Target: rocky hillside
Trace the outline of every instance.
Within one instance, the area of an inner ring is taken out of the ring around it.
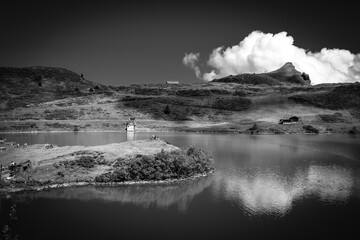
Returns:
[[[84,77],[76,73],[63,68],[43,67],[28,67],[24,68],[4,67],[0,67],[0,111],[8,110],[33,104],[82,95],[88,95],[93,91],[102,89],[105,87],[84,79]]]

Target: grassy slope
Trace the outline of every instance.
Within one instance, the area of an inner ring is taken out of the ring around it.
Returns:
[[[44,82],[41,87],[34,83],[29,87],[30,75],[13,74],[0,86],[7,91],[1,102],[2,106],[7,105],[7,109],[0,112],[0,131],[47,130],[88,130],[93,129],[102,130],[106,129],[123,130],[125,121],[130,117],[136,117],[139,121],[138,128],[147,129],[206,130],[245,131],[255,122],[265,129],[277,128],[284,132],[304,132],[301,126],[278,126],[278,119],[294,115],[299,116],[304,124],[313,124],[324,131],[328,128],[333,128],[335,132],[346,132],[350,126],[359,124],[360,112],[359,100],[360,96],[359,84],[341,84],[312,86],[305,84],[285,83],[283,78],[281,84],[264,84],[217,82],[174,85],[159,84],[137,85],[118,87],[110,87],[102,86],[95,90],[96,84],[83,80],[78,74],[65,72],[65,77],[54,70],[56,77],[44,74]],[[19,88],[29,88],[33,92],[38,91],[40,95],[33,95],[29,93],[14,96],[9,93]],[[20,107],[8,107],[13,98],[20,102]],[[293,76],[287,72],[281,76]],[[73,91],[78,85],[81,91]],[[275,71],[271,74],[279,75],[279,71]],[[94,92],[89,92],[88,88],[93,88]],[[0,75],[0,79],[4,79],[4,74]],[[253,79],[258,76],[251,74]]]
[[[0,67],[0,89],[1,93],[0,102],[0,109],[4,111],[33,104],[81,95],[85,96],[89,94],[89,88],[95,88],[98,84],[85,80],[79,75],[71,71],[62,68],[42,67],[14,68],[6,67]]]

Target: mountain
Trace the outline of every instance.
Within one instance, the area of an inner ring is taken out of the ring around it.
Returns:
[[[282,67],[272,72],[260,74],[241,74],[212,81],[189,84],[145,84],[115,87],[102,85],[86,80],[82,75],[66,69],[45,67],[13,68],[0,68],[0,132],[15,131],[50,131],[73,130],[77,131],[106,130],[124,130],[126,121],[130,118],[136,117],[137,128],[146,131],[160,130],[213,131],[247,132],[256,122],[257,132],[278,134],[285,133],[304,133],[303,126],[311,125],[322,133],[346,133],[354,127],[360,128],[360,83],[352,83],[311,85],[307,75],[296,70],[293,64],[287,63]],[[291,125],[280,125],[278,120],[293,117],[298,117],[302,123]]]
[[[256,84],[277,85],[292,84],[305,85],[309,85],[311,81],[310,82],[310,77],[306,73],[302,73],[296,70],[295,66],[291,62],[287,62],[280,68],[274,71],[268,73],[254,74],[240,74],[235,76],[231,75],[220,79],[213,80],[213,82],[234,83],[253,84],[258,85]]]
[[[81,95],[87,95],[91,89],[100,88],[101,85],[92,82],[85,79],[80,75],[72,71],[63,68],[45,67],[27,67],[23,68],[9,67],[0,67],[0,90],[1,94],[0,99],[0,110],[14,109],[15,108],[43,102]],[[102,86],[103,89],[106,86]]]

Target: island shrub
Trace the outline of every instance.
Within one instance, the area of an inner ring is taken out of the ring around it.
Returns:
[[[75,167],[90,168],[92,168],[96,166],[97,164],[97,162],[93,156],[81,156],[81,157],[75,160],[71,161],[72,160],[67,161],[63,161],[59,164],[53,166],[58,167],[62,165],[67,169],[71,169]]]
[[[94,157],[90,156],[82,156],[77,160],[75,161],[78,166],[86,168],[93,168],[96,164]]]
[[[200,149],[193,147],[183,150],[177,150],[169,152],[162,151],[154,156],[138,155],[133,158],[127,159],[118,159],[114,165],[115,171],[105,173],[100,175],[95,178],[95,182],[114,182],[137,181],[151,181],[175,179],[180,179],[210,172],[213,168],[213,160],[210,156]]]

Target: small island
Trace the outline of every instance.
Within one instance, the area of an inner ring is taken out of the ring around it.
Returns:
[[[3,170],[1,175],[1,183],[0,192],[11,192],[23,190],[39,190],[58,187],[92,185],[109,185],[124,184],[169,182],[185,180],[206,175],[214,170],[212,157],[202,150],[194,147],[182,149],[158,139],[151,139],[95,146],[68,146],[60,147],[49,144],[38,144],[26,146],[22,146],[0,153],[0,157]]]

